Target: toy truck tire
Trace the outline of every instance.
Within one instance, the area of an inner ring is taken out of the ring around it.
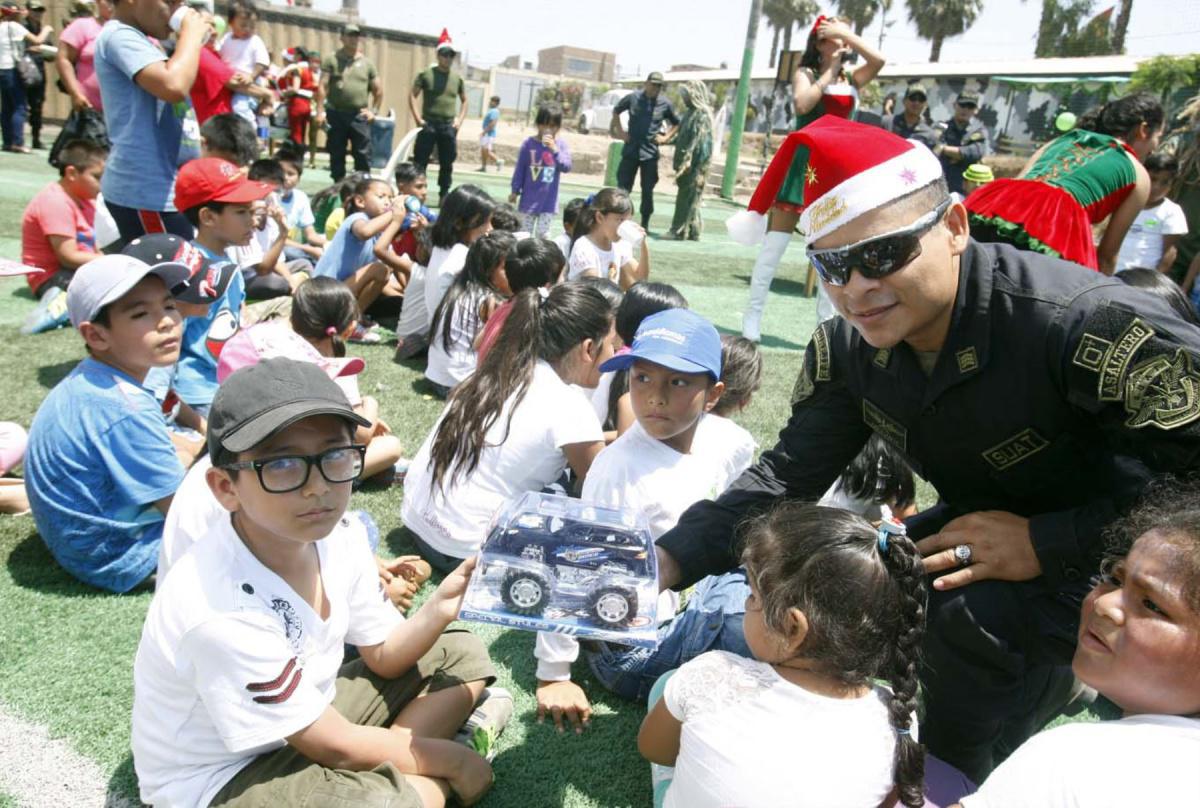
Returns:
[[[523,569],[515,569],[506,572],[501,585],[501,597],[506,607],[513,613],[528,616],[540,616],[545,610],[550,600],[551,586],[547,577],[535,571]]]
[[[590,616],[599,623],[608,627],[623,627],[629,624],[637,614],[637,592],[625,587],[609,585],[599,588],[589,596],[587,610]]]

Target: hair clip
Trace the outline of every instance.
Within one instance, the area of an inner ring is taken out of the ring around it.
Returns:
[[[336,327],[331,325],[325,329],[325,334],[332,337],[338,333]]]
[[[887,554],[889,547],[889,536],[894,535],[906,536],[906,526],[892,515],[891,509],[885,505],[881,505],[881,520],[878,530],[878,547],[881,554]]]

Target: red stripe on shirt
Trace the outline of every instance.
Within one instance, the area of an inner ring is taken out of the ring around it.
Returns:
[[[253,692],[259,692],[275,690],[282,686],[296,665],[297,658],[293,657],[288,662],[279,676],[273,680],[268,682],[252,683],[246,685],[247,690]]]
[[[276,704],[284,702],[294,693],[300,682],[302,675],[302,669],[295,671],[295,674],[285,689],[274,695],[268,696],[264,695],[260,696],[256,696],[252,699],[257,703],[266,704]]]

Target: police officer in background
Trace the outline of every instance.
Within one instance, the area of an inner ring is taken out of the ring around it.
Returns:
[[[941,160],[950,191],[963,195],[963,173],[968,166],[981,161],[983,156],[991,152],[990,136],[986,128],[975,116],[979,105],[979,96],[972,92],[963,92],[956,97],[954,116],[949,120],[937,124],[938,141],[933,148],[934,152]]]
[[[609,134],[625,143],[617,172],[617,185],[628,193],[632,193],[635,175],[640,171],[640,213],[642,228],[648,231],[654,207],[653,192],[658,180],[659,146],[670,141],[674,136],[681,122],[668,99],[662,92],[664,80],[660,72],[655,71],[650,73],[642,89],[624,96],[613,109]],[[629,113],[629,131],[624,130],[620,118],[622,112]],[[664,121],[671,125],[667,132],[662,131]]]
[[[677,589],[738,566],[736,528],[743,520],[783,499],[818,500],[875,433],[888,442],[939,492],[939,503],[908,522],[931,579],[921,674],[926,710],[920,741],[979,783],[999,760],[1064,705],[1073,682],[1069,666],[1077,639],[1081,604],[1104,551],[1103,529],[1134,502],[1156,475],[1200,471],[1200,329],[1184,321],[1161,299],[1062,260],[970,239],[965,208],[950,198],[938,162],[928,150],[876,128],[828,116],[789,137],[810,150],[810,172],[800,230],[808,235],[808,256],[840,315],[819,325],[807,349],[793,396],[792,412],[776,443],[717,500],[698,502],[657,543],[660,585]],[[775,198],[765,177],[757,192]]]
[[[921,83],[912,83],[906,90],[901,111],[885,121],[884,128],[904,138],[916,140],[932,150],[939,140],[939,135],[925,118],[927,106],[927,91]]]

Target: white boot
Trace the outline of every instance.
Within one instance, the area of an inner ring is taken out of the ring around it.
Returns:
[[[743,337],[759,343],[761,336],[761,321],[771,283],[790,240],[791,234],[787,232],[767,231],[763,244],[754,266],[750,283],[750,295],[743,317]]]

